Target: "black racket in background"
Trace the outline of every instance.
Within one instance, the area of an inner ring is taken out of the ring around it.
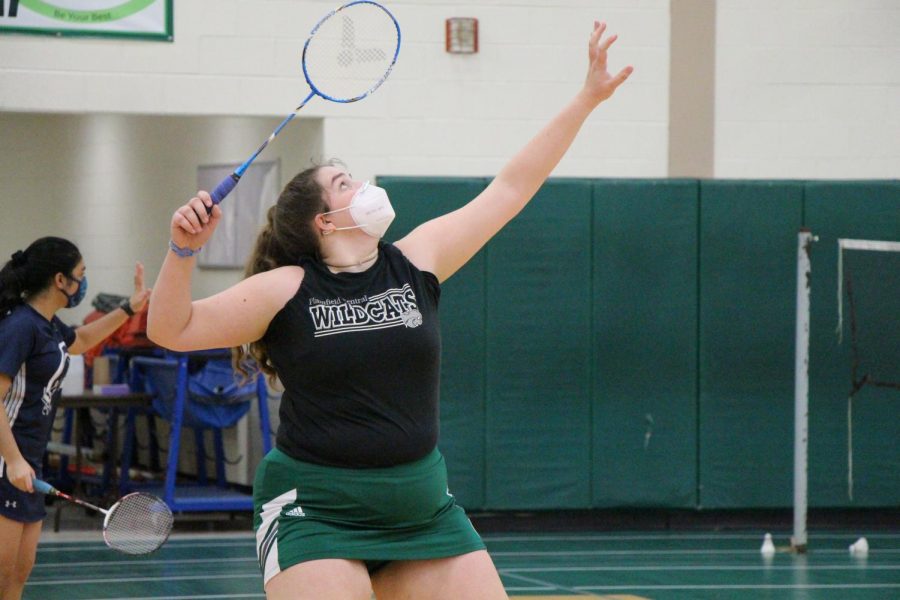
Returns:
[[[302,70],[311,91],[295,110],[283,120],[257,150],[231,174],[222,180],[211,193],[212,201],[217,205],[230,193],[246,170],[261,152],[313,97],[317,95],[332,102],[345,103],[356,102],[368,96],[380,87],[390,74],[399,54],[401,38],[399,26],[393,15],[384,6],[369,0],[357,0],[343,5],[325,15],[314,27],[304,45],[302,57]]]
[[[36,491],[56,496],[76,504],[104,513],[103,534],[104,541],[109,547],[122,553],[134,555],[148,554],[158,549],[168,538],[174,522],[173,514],[167,505],[159,498],[153,495],[140,492],[131,493],[123,497],[107,510],[103,509],[59,491],[45,481],[34,479],[33,486]]]

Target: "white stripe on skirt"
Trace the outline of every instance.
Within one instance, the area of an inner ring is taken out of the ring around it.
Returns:
[[[269,580],[280,572],[280,567],[278,559],[277,535],[278,519],[284,506],[296,502],[297,494],[296,489],[292,489],[262,505],[261,515],[261,523],[256,533],[257,541],[257,554],[264,579],[264,587]]]

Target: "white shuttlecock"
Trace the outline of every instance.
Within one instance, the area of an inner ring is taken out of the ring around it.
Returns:
[[[760,549],[761,554],[768,556],[774,555],[775,551],[775,547],[770,533],[766,533],[764,537],[763,543]]]
[[[865,537],[861,537],[855,542],[849,546],[849,550],[852,555],[861,556],[868,554],[869,547],[868,543]]]

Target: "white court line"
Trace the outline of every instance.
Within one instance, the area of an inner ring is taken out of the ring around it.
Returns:
[[[172,534],[168,539],[167,544],[183,545],[205,540],[211,540],[215,542],[225,542],[230,543],[244,541],[254,543],[255,535],[251,532],[238,534],[230,533],[208,533]],[[75,537],[79,532],[72,532],[72,538],[66,537],[54,537],[54,533],[42,532],[41,544],[75,545],[81,543],[97,544],[102,534],[101,530],[83,532],[85,537]]]
[[[239,539],[246,538],[255,539],[255,532],[251,530],[247,531],[229,532],[197,532],[189,533],[181,532],[173,533],[170,539],[178,540],[211,539]]]
[[[657,565],[589,566],[555,567],[504,567],[504,571],[517,573],[530,572],[581,572],[604,571],[672,571],[688,570],[727,571],[768,571],[779,570],[792,571],[798,568],[792,565],[677,565],[661,564]],[[216,564],[223,563],[231,564],[242,563],[257,565],[259,561],[254,557],[242,558],[174,559],[141,560],[139,564],[144,566]],[[134,560],[113,560],[49,563],[45,562],[35,565],[35,570],[45,569],[56,570],[63,568],[76,568],[120,566],[132,569],[136,564]],[[875,565],[866,563],[862,565],[848,564],[818,565],[807,565],[802,568],[808,571],[846,570],[850,571],[869,570],[900,570],[900,564]]]
[[[251,537],[239,538],[206,538],[174,539],[170,537],[167,541],[167,546],[188,547],[193,547],[199,545],[208,545],[212,546],[225,545],[243,545],[248,543],[253,546],[255,538]],[[98,541],[97,535],[88,540],[79,541],[63,540],[48,540],[44,545],[77,546],[93,546],[104,547],[102,540]],[[44,543],[43,537],[41,542]]]
[[[212,599],[212,600],[232,598],[250,598],[265,599],[265,594],[258,593],[252,594],[223,594],[207,595],[159,596],[131,597],[111,598],[105,597],[94,599],[86,599],[89,600],[195,600]]]
[[[641,571],[734,571],[797,571],[799,567],[791,565],[726,566],[684,565],[677,566],[665,565],[652,566],[648,565],[641,566],[601,566],[579,567],[513,567],[503,568],[504,572],[514,573],[529,572],[604,572],[609,571],[613,572],[622,571],[628,572]],[[866,565],[807,565],[802,567],[802,571],[843,571],[900,570],[900,565]]]
[[[592,541],[609,540],[613,541],[650,540],[668,541],[677,540],[754,540],[762,538],[763,532],[756,534],[726,534],[722,535],[706,534],[693,534],[681,535],[677,533],[665,534],[605,535],[601,534],[557,535],[530,535],[526,534],[519,536],[505,534],[501,535],[482,535],[482,539],[487,542],[515,542],[538,541]],[[834,533],[826,534],[810,534],[808,539],[819,540],[841,540],[863,536],[872,539],[900,539],[900,532],[894,533],[883,533],[849,532],[845,534]],[[773,537],[789,537],[791,532],[773,532]]]
[[[600,541],[604,540],[615,541],[649,541],[653,540],[664,541],[693,540],[757,540],[762,534],[694,535],[640,535],[628,536],[618,535],[610,536],[599,534],[595,535],[557,536],[552,535],[540,536],[529,535],[517,536],[499,536],[483,535],[482,539],[487,542],[514,542],[518,543],[536,541]],[[253,537],[249,536],[207,537],[190,536],[182,539],[169,539],[163,548],[216,548],[253,546]],[[106,548],[104,543],[91,541],[83,544],[67,540],[46,540],[42,539],[38,551],[55,552],[80,551],[93,548],[100,549]],[[812,540],[845,540],[859,537],[863,535],[869,539],[900,540],[900,533],[895,534],[859,532],[844,534],[809,535]],[[211,542],[203,542],[204,539],[215,540]],[[784,536],[788,536],[787,531]]]
[[[521,580],[525,582],[542,586],[542,591],[546,591],[557,590],[577,594],[579,593],[577,589],[549,582],[539,579],[506,572],[507,571],[503,569],[498,570],[501,576],[505,576]],[[507,592],[511,590],[506,587]]]
[[[57,544],[95,542],[102,537],[102,528],[94,529],[64,530],[57,532],[44,529],[41,534],[41,544]],[[253,531],[245,532],[203,532],[185,533],[177,532],[170,535],[169,542],[186,540],[191,541],[207,539],[256,539]]]
[[[202,580],[207,581],[213,578],[209,575],[165,575],[167,576],[147,577],[125,577],[89,579],[75,579],[61,578],[49,580],[29,580],[27,585],[29,588],[33,586],[63,585],[67,586],[80,584],[85,585],[89,584],[108,583],[125,583],[171,581],[179,581]],[[243,574],[217,574],[213,577],[218,580],[225,579],[260,579],[261,576],[257,568],[253,573]]]
[[[36,564],[34,568],[36,570],[43,568],[52,569],[93,567],[120,566],[132,568],[138,564],[141,566],[152,565],[187,564],[232,563],[247,563],[258,564],[258,559],[254,556],[245,558],[221,558],[199,559],[180,559],[176,558],[168,559],[141,559],[139,563],[133,560],[126,559],[76,562],[67,561],[55,563],[53,562],[44,562]]]
[[[540,572],[569,572],[664,571],[773,571],[781,570],[788,571],[796,570],[797,566],[789,565],[674,565],[663,564],[659,565],[588,566],[558,567],[504,567],[503,571],[513,573]],[[259,563],[255,557],[243,558],[175,559],[140,560],[140,566],[151,565],[157,566],[170,565],[190,565],[228,563],[226,564],[245,563],[255,566]],[[42,563],[35,565],[35,570],[41,569],[56,570],[63,568],[75,568],[119,566],[133,568],[136,563],[131,560],[110,560],[106,561],[93,561],[50,563]],[[876,565],[867,563],[863,565],[847,564],[819,565],[808,565],[802,568],[808,571],[900,570],[900,564]]]
[[[663,549],[647,550],[635,550],[599,550],[577,551],[508,551],[502,552],[492,551],[488,553],[493,557],[515,557],[536,556],[540,557],[551,556],[561,557],[572,556],[636,556],[671,555],[760,555],[759,549],[737,549],[729,550],[725,549],[685,550],[667,550]],[[816,555],[829,554],[848,555],[848,549],[816,549]],[[870,552],[869,556],[876,554],[900,554],[900,549],[880,549]]]
[[[94,549],[101,550],[108,547],[103,543],[83,545],[69,543],[61,547],[54,546],[53,542],[45,543],[42,541],[38,549],[38,553],[45,552],[80,552]],[[244,542],[203,543],[174,543],[168,542],[161,548],[212,548],[243,547],[254,548],[253,540],[249,538]]]
[[[900,588],[900,583],[868,584],[863,583],[857,584],[848,583],[848,584],[736,584],[710,585],[693,585],[689,584],[669,585],[623,585],[601,586],[579,586],[573,589],[580,591],[595,591],[599,592],[618,591],[665,590],[775,590],[782,589],[797,590],[820,589],[891,589]]]

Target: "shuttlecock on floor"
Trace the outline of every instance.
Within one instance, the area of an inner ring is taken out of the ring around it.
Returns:
[[[848,547],[851,555],[859,556],[863,556],[867,554],[869,549],[868,543],[865,537],[862,537]]]
[[[772,556],[775,552],[775,547],[773,543],[772,536],[770,533],[766,533],[764,537],[763,543],[760,549],[761,554],[765,556]]]

